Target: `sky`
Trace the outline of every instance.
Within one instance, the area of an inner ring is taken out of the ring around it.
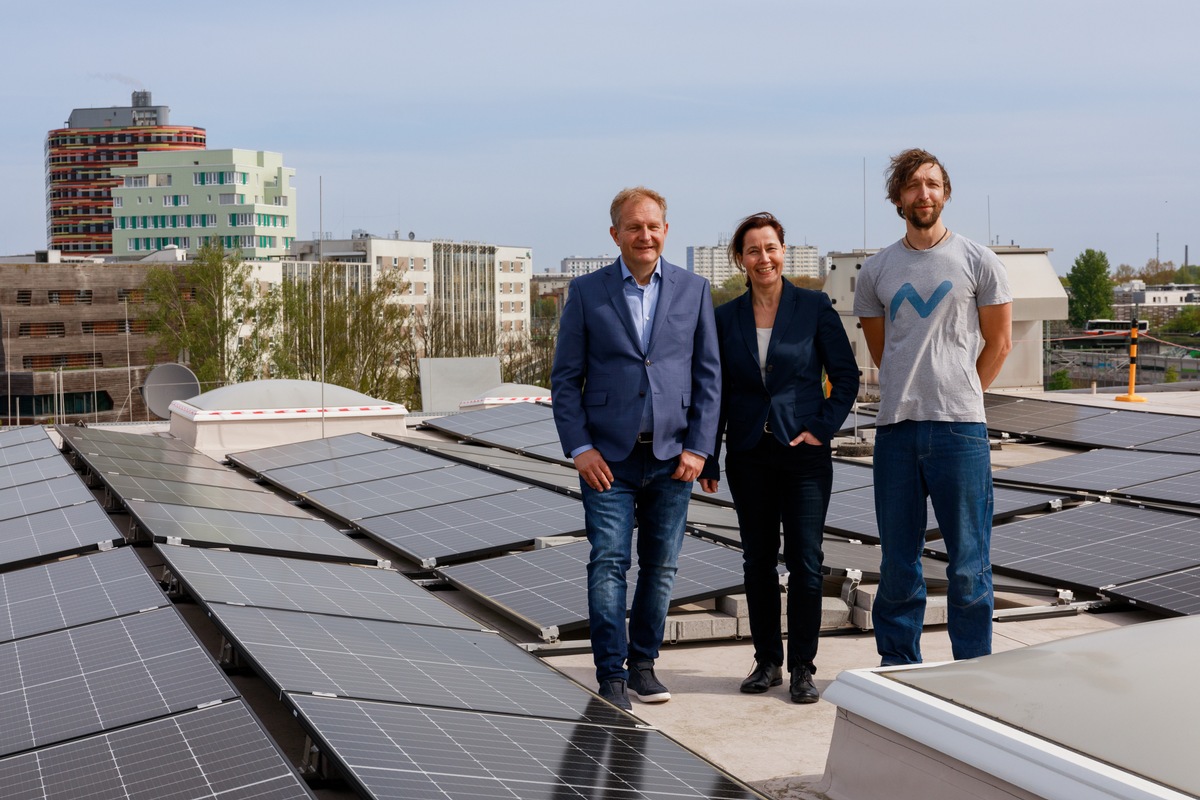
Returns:
[[[45,248],[44,149],[46,131],[63,126],[73,108],[129,105],[132,90],[149,89],[155,105],[170,106],[170,123],[207,128],[208,147],[276,151],[296,173],[298,237],[349,236],[352,230],[531,247],[536,271],[556,271],[562,257],[617,255],[609,233],[608,204],[621,187],[641,184],[657,189],[669,200],[666,259],[685,266],[688,245],[716,245],[745,215],[767,209],[783,220],[789,244],[814,244],[821,253],[886,246],[903,235],[903,223],[885,199],[883,176],[889,156],[914,145],[935,153],[947,167],[954,191],[943,217],[951,230],[981,242],[1050,248],[1055,269],[1064,275],[1084,249],[1103,250],[1112,264],[1144,265],[1148,259],[1200,262],[1200,4],[1192,0],[1009,0],[1005,2],[742,2],[707,0],[583,3],[560,0],[388,0],[126,3],[119,8],[64,0],[6,6],[0,62],[0,256]]]

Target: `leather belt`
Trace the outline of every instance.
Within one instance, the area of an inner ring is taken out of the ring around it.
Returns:
[[[641,432],[637,435],[636,442],[638,444],[653,444],[653,432]]]

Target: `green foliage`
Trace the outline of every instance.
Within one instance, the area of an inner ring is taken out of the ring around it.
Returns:
[[[269,352],[276,377],[320,381],[323,371],[325,382],[347,387],[376,398],[411,406],[419,396],[415,365],[407,363],[412,347],[409,325],[410,307],[398,301],[408,288],[396,270],[377,270],[372,281],[360,281],[356,271],[359,265],[328,264],[314,267],[312,278],[286,281],[280,291],[280,325]]]
[[[1147,264],[1138,271],[1136,277],[1144,282],[1147,286],[1168,284],[1175,281],[1176,269],[1173,261],[1162,261],[1152,258],[1147,260]]]
[[[719,287],[712,287],[711,291],[714,308],[715,307],[738,297],[744,293],[747,289],[745,276],[739,273],[725,280]]]
[[[1200,284],[1200,265],[1191,264],[1182,266],[1175,272],[1174,282],[1181,284]]]
[[[1064,390],[1073,388],[1069,373],[1065,368],[1051,373],[1049,380],[1046,385],[1047,390]]]
[[[1163,325],[1160,331],[1164,333],[1191,333],[1200,330],[1200,306],[1189,306]]]
[[[1174,366],[1168,366],[1165,371],[1163,381],[1165,383],[1173,383],[1179,381],[1179,374],[1178,369]]]
[[[273,296],[251,279],[251,265],[242,261],[239,252],[226,252],[220,244],[202,246],[191,261],[164,265],[150,269],[143,285],[150,330],[156,341],[152,356],[178,360],[190,366],[204,391],[261,376],[264,366],[263,357],[277,310]]]
[[[1077,257],[1067,277],[1070,289],[1068,314],[1071,325],[1082,328],[1088,319],[1112,317],[1112,281],[1109,275],[1109,265],[1106,253],[1088,249]]]

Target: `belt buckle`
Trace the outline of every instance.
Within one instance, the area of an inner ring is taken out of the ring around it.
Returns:
[[[636,441],[639,444],[653,444],[653,432],[639,432]]]
[[[770,424],[769,420],[765,420],[763,426],[763,431],[769,434],[773,433]]]

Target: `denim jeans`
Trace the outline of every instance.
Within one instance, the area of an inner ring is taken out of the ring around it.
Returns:
[[[656,660],[663,637],[666,617],[683,539],[692,483],[671,479],[679,460],[659,461],[648,446],[637,446],[626,460],[607,464],[614,475],[611,488],[597,493],[580,479],[587,535],[591,548],[588,570],[588,594],[590,633],[598,683],[614,678],[627,679],[625,661]],[[632,603],[628,603],[627,573],[631,565],[634,524],[638,527],[637,544],[638,569]],[[628,638],[625,623],[627,607],[629,611]]]
[[[763,435],[756,446],[747,451],[729,453],[726,460],[726,475],[737,512],[743,551],[743,563],[748,615],[756,660],[794,669],[801,666],[814,669],[822,612],[822,548],[823,528],[833,485],[830,446],[784,445],[771,435]],[[781,629],[779,584],[777,570],[782,525],[785,563],[789,572],[787,600],[788,634],[787,658],[785,663]]]
[[[927,594],[920,564],[927,522],[926,497],[930,499],[949,558],[948,627],[954,659],[973,658],[991,653],[993,599],[990,545],[993,499],[989,448],[985,423],[904,421],[877,429],[874,459],[874,487],[876,516],[882,547],[881,579],[873,610],[876,644],[883,665],[921,663],[920,643]]]

